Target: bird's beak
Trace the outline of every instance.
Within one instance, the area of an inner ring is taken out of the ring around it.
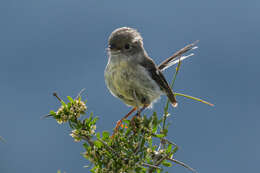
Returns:
[[[117,54],[121,52],[121,50],[115,47],[109,47],[108,46],[107,51],[112,53],[113,54]]]

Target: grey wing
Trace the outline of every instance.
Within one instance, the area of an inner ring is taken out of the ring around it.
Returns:
[[[157,67],[153,60],[151,58],[147,57],[141,63],[141,64],[148,72],[151,78],[158,84],[162,91],[166,92],[165,93],[168,97],[174,107],[178,106],[177,105],[177,102],[173,92],[170,87],[167,81],[162,73]]]

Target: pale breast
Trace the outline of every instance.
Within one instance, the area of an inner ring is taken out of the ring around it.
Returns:
[[[142,106],[145,104],[150,104],[157,99],[158,99],[163,92],[161,90],[154,80],[150,76],[144,67],[140,66],[128,61],[124,61],[120,60],[122,61],[116,63],[112,61],[109,62],[106,68],[105,73],[105,77],[107,86],[112,94],[117,97],[124,101],[127,105],[134,106]]]

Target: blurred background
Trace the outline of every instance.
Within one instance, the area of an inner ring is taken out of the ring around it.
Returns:
[[[55,173],[59,169],[68,173],[79,173],[90,172],[84,166],[90,164],[79,154],[84,151],[81,143],[75,143],[69,135],[70,131],[67,125],[59,125],[52,119],[41,119],[41,116],[48,114],[50,110],[56,110],[59,106],[58,100],[51,95],[55,90],[65,100],[67,95],[76,96],[82,88],[87,88],[83,96],[88,99],[88,109],[100,117],[97,131],[107,130],[111,132],[117,121],[131,109],[111,95],[105,86],[103,73],[108,59],[106,51],[108,37],[113,30],[119,27],[126,26],[135,28],[142,34],[146,51],[158,64],[179,49],[196,40],[200,40],[198,49],[194,50],[195,56],[183,62],[175,84],[174,91],[183,93],[202,98],[215,104],[213,107],[178,96],[179,108],[170,110],[171,115],[168,121],[172,123],[169,130],[169,138],[179,145],[179,150],[176,155],[176,159],[185,162],[201,173],[235,172],[239,173],[259,171],[260,155],[260,140],[259,93],[260,83],[259,79],[260,69],[259,47],[260,35],[260,1],[225,0],[213,1],[200,0],[192,1],[140,1],[136,0],[128,1],[122,1],[58,0],[0,0],[0,93],[1,97],[0,102],[0,136],[5,137],[6,143],[0,142],[0,173],[20,173],[24,172]],[[150,114],[154,109],[161,113],[166,100],[165,95],[155,104],[153,109],[144,113]],[[188,173],[190,171],[175,164],[168,172]],[[172,67],[164,72],[169,82],[176,68]]]

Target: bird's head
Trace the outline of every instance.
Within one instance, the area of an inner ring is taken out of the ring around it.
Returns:
[[[109,53],[113,55],[114,54],[133,55],[143,50],[143,43],[141,35],[135,29],[127,27],[121,27],[123,28],[119,28],[113,31],[110,36],[108,42],[108,49]]]

